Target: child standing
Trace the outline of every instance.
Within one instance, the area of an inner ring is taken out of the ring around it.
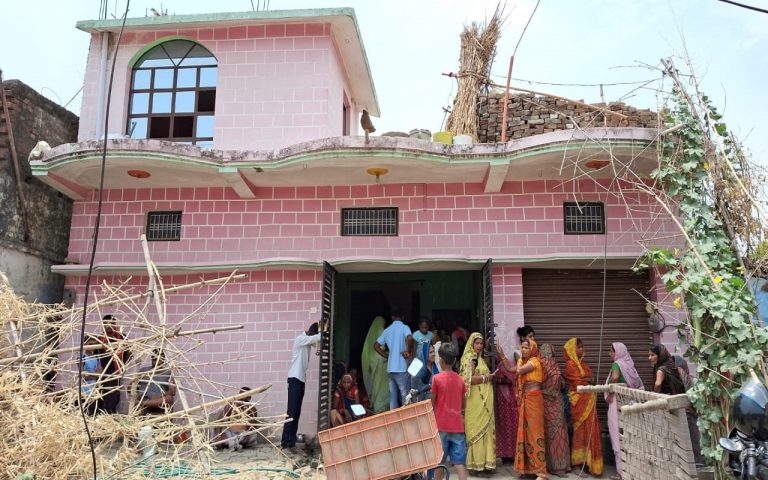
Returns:
[[[416,356],[425,364],[427,363],[429,347],[432,342],[433,334],[429,329],[429,320],[422,316],[419,321],[419,326],[418,330],[414,332],[412,336],[415,344],[416,344]]]
[[[458,476],[459,480],[467,480],[467,473],[465,467],[467,450],[464,429],[463,411],[465,406],[465,398],[466,388],[463,378],[452,370],[457,358],[457,351],[451,343],[444,343],[439,349],[439,360],[441,364],[442,372],[435,375],[432,380],[432,395],[431,400],[444,453],[441,463],[445,462],[446,458],[450,458]],[[436,470],[435,480],[442,480],[442,470]]]

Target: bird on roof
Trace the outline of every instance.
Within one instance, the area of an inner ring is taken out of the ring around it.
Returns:
[[[360,121],[361,126],[365,133],[365,143],[368,144],[369,140],[369,134],[375,132],[376,130],[374,126],[371,121],[368,111],[365,109],[363,109]]]

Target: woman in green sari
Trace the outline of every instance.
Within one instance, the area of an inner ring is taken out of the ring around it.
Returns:
[[[373,321],[366,336],[361,357],[363,379],[370,403],[371,410],[375,413],[380,413],[389,410],[389,388],[388,384],[389,380],[387,370],[387,360],[376,352],[373,345],[381,335],[385,327],[385,321],[383,317],[377,316]]]
[[[471,334],[465,347],[461,362],[461,374],[467,388],[465,414],[465,431],[467,447],[466,468],[477,471],[494,471],[496,464],[494,399],[493,392],[493,381],[494,375],[490,370],[483,356],[484,343],[483,336],[476,332]]]

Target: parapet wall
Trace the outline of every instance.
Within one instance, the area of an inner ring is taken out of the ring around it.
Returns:
[[[514,94],[508,98],[507,140],[516,139],[561,130],[603,126],[656,128],[658,124],[658,114],[648,109],[638,109],[621,102],[606,104],[594,104],[625,115],[626,118],[603,113],[587,106],[552,97],[529,94]],[[494,92],[478,97],[478,143],[494,143],[501,142],[503,93]]]

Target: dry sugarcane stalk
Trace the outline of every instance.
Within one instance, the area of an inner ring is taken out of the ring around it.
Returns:
[[[165,301],[165,297],[162,291],[162,284],[158,276],[150,257],[146,235],[142,234],[140,238],[143,250],[146,265],[149,277],[147,294],[153,298],[160,325],[163,332],[166,330],[167,320],[164,307]],[[203,442],[197,429],[191,416],[187,416],[186,419],[189,426],[192,443],[195,449],[200,462],[206,475],[210,474],[210,460],[203,452],[202,448]],[[190,407],[187,401],[185,393],[179,379],[177,377],[176,382],[178,386],[177,393],[184,410],[188,411]],[[164,335],[161,339],[161,353],[164,349],[164,343],[168,340]],[[156,285],[160,283],[162,298],[158,293]]]
[[[459,86],[452,110],[447,121],[447,129],[455,134],[467,134],[477,140],[477,97],[492,64],[496,45],[501,34],[503,8],[498,4],[493,15],[483,28],[475,22],[465,28],[461,35],[460,64],[460,73],[467,73],[459,77]]]
[[[137,426],[151,425],[160,422],[177,418],[206,409],[222,406],[235,400],[238,400],[249,397],[255,394],[262,393],[272,387],[271,383],[266,385],[249,390],[217,400],[210,402],[199,404],[184,410],[181,410],[161,416],[151,418],[138,423]]]
[[[45,356],[52,356],[79,351],[80,346],[57,349],[45,352],[34,353],[10,358],[0,359],[0,366],[10,365],[21,362],[29,362]],[[195,335],[206,333],[214,333],[242,329],[244,325],[230,325],[187,331],[173,331],[168,333],[164,338],[171,338]],[[158,339],[163,336],[159,334],[128,341],[122,340],[114,342],[117,346],[121,343],[134,343],[145,342]],[[92,351],[101,349],[102,345],[85,345],[83,351]]]
[[[198,282],[171,287],[164,291],[168,293],[172,293],[191,288],[210,285],[217,285],[228,282],[232,280],[242,280],[248,277],[246,274],[237,274],[234,272],[228,276],[209,280],[202,280]],[[28,316],[19,320],[23,322],[27,321],[42,320],[53,317],[75,314],[81,311],[83,307],[73,307],[68,309],[58,310],[40,315]],[[94,302],[89,305],[89,309],[96,309],[97,307],[121,304],[131,301],[148,297],[148,292],[132,295],[124,298],[107,300]]]

